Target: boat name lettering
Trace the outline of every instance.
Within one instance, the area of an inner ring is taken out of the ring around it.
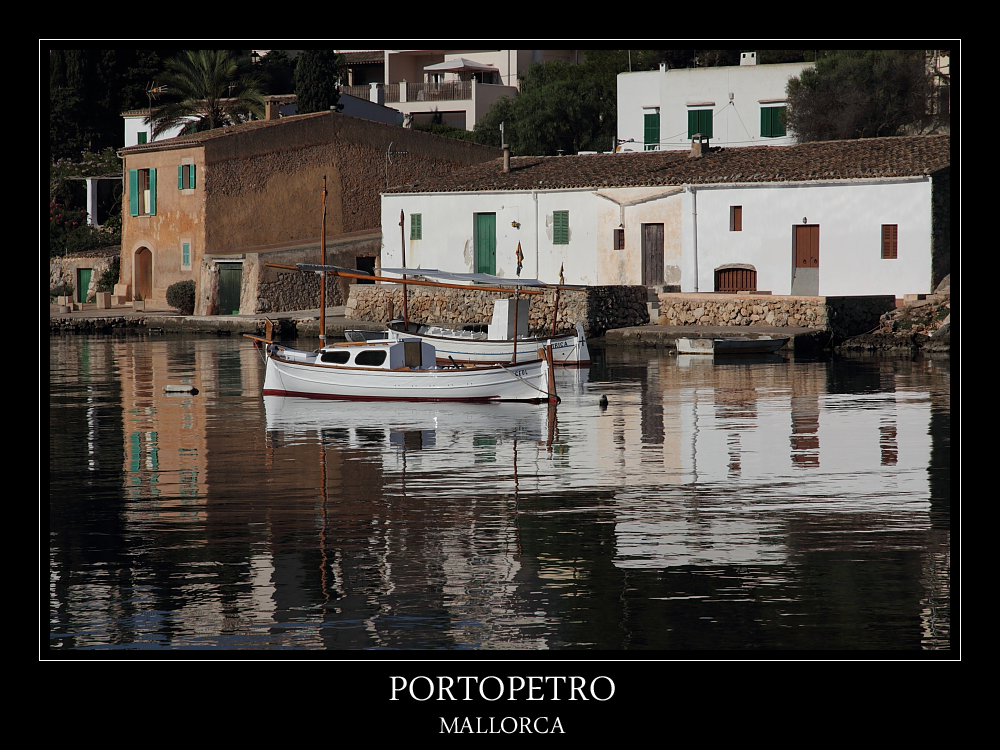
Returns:
[[[614,681],[608,676],[597,676],[590,680],[580,676],[504,676],[479,676],[440,676],[419,676],[409,678],[402,676],[390,676],[390,700],[394,701],[408,698],[420,702],[431,700],[471,701],[477,697],[487,701],[524,699],[530,701],[555,700],[594,700],[603,702],[611,699],[616,691]]]

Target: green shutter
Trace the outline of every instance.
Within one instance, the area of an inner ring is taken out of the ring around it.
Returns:
[[[196,169],[195,164],[189,164],[189,186],[191,189],[195,189],[196,183],[195,177]]]
[[[149,186],[150,198],[148,210],[148,214],[152,216],[156,214],[156,169],[151,168],[149,171]]]
[[[137,142],[139,145],[147,143],[147,132],[141,131],[138,134],[138,138]]]
[[[786,135],[786,127],[785,123],[786,107],[761,107],[761,137],[780,137]]]
[[[713,115],[712,110],[688,110],[688,128],[689,132],[688,137],[690,138],[699,133],[709,138],[713,138]]]
[[[411,214],[411,233],[410,240],[418,240],[422,239],[422,214]]]
[[[660,139],[660,117],[659,113],[648,113],[644,115],[644,144],[645,150],[657,150]]]
[[[139,215],[138,177],[138,169],[129,169],[129,193],[130,215],[135,216]]]
[[[191,262],[190,255],[190,243],[182,243],[182,266],[189,266]]]
[[[569,211],[555,211],[553,214],[553,244],[569,244]]]
[[[178,189],[182,189],[185,187],[184,182],[184,165],[178,165]]]

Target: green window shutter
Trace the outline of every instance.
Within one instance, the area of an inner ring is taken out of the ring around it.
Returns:
[[[655,150],[658,148],[660,139],[660,117],[659,113],[648,113],[644,115],[644,144],[645,150]]]
[[[184,165],[178,165],[178,189],[182,189],[185,187],[184,182]]]
[[[411,231],[410,240],[418,240],[422,239],[422,214],[411,214]]]
[[[553,214],[553,244],[569,244],[569,211],[555,211]]]
[[[785,123],[786,107],[761,107],[761,137],[781,137],[786,135],[786,127]]]
[[[148,210],[149,215],[156,215],[156,169],[151,168],[149,171],[149,186],[150,198]]]
[[[709,138],[713,138],[713,115],[712,110],[688,110],[688,128],[689,132],[688,137],[690,138],[699,133]]]
[[[189,266],[191,262],[190,251],[190,243],[182,243],[182,265]]]
[[[196,169],[195,164],[189,164],[189,188],[194,189],[196,185],[195,175],[196,173]]]
[[[137,169],[129,169],[129,194],[130,216],[139,216],[138,171]]]
[[[139,145],[147,143],[147,132],[141,130],[138,134],[138,138],[137,142]]]

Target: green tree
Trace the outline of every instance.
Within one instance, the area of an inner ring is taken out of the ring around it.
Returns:
[[[290,58],[285,50],[271,50],[261,58],[257,66],[263,85],[263,90],[272,95],[289,94],[295,93],[295,75],[296,61]]]
[[[345,69],[343,57],[332,50],[304,50],[297,58],[295,69],[296,112],[300,114],[323,111],[335,108],[339,111],[343,106],[338,103],[340,95],[339,84]]]
[[[907,127],[919,122],[924,116],[931,83],[922,50],[840,50],[818,57],[815,67],[805,70],[799,77],[790,79],[787,87],[788,101],[787,124],[801,142],[889,136],[898,135]]]
[[[195,50],[183,52],[165,63],[165,71],[157,78],[159,102],[146,120],[151,126],[154,139],[165,131],[186,122],[183,132],[200,132],[243,122],[255,117],[260,119],[264,118],[264,102],[258,79],[252,75],[239,75],[239,60],[232,50]]]

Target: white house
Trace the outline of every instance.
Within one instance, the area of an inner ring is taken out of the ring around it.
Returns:
[[[509,278],[518,277],[518,248],[521,256],[520,277],[553,282],[588,285],[644,285],[679,292],[768,291],[776,295],[843,296],[929,293],[950,267],[950,135],[935,135],[811,143],[793,146],[698,150],[615,154],[509,158],[509,171],[501,159],[391,189],[382,195],[383,267],[405,266],[461,272],[486,272]]]
[[[792,63],[757,65],[755,53],[743,53],[740,66],[670,69],[661,64],[660,70],[622,73],[617,76],[618,137],[621,151],[687,149],[696,133],[707,136],[712,146],[734,147],[760,145],[787,145],[796,142],[785,126],[786,90],[788,80],[800,74],[813,63]]]

